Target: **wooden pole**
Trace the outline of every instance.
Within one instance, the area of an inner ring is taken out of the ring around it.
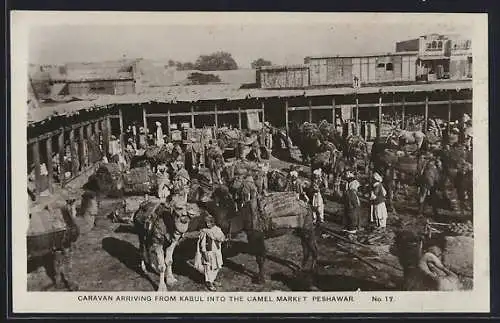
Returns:
[[[65,178],[64,160],[65,152],[64,134],[64,130],[62,127],[58,136],[58,143],[59,163],[59,178],[61,186],[64,186]]]
[[[423,132],[427,134],[428,117],[429,103],[429,99],[427,94],[425,98],[425,102],[424,123],[424,128]]]
[[[289,131],[289,107],[288,100],[285,99],[285,121],[286,133],[288,137]]]
[[[32,146],[34,164],[35,176],[35,180],[36,190],[37,196],[41,191],[41,179],[40,162],[39,141],[35,141]]]
[[[143,127],[145,131],[147,128],[147,112],[145,107],[142,108],[143,120]]]
[[[46,147],[47,161],[48,181],[48,188],[50,193],[54,193],[53,182],[53,172],[52,151],[52,136],[50,136],[50,137],[46,139]]]
[[[76,176],[78,172],[76,165],[75,146],[74,129],[71,129],[69,135],[70,146],[71,162],[72,167],[71,174],[72,172],[72,177]]]
[[[214,106],[214,115],[215,129],[218,129],[218,115],[217,110],[218,108],[216,103]]]
[[[107,144],[106,140],[107,134],[106,119],[104,118],[99,122],[101,123],[102,135],[102,150],[105,156],[106,154],[107,156]]]
[[[332,121],[335,128],[336,126],[336,113],[335,102],[335,98],[332,98]]]
[[[241,107],[238,107],[238,122],[239,128],[241,131],[242,127],[242,122],[241,111]]]
[[[194,111],[194,107],[195,106],[191,105],[191,127],[194,128],[195,128],[195,120]]]
[[[403,95],[402,100],[402,123],[401,127],[402,129],[406,129],[405,116],[405,98]]]
[[[380,138],[381,134],[382,122],[382,96],[379,96],[378,110],[378,114],[377,131],[377,138]]]
[[[82,126],[83,127],[79,127],[79,155],[80,167],[82,171],[87,165],[86,160],[85,144],[84,131],[84,127]]]
[[[120,144],[122,154],[125,151],[124,134],[123,114],[123,112],[121,106],[119,109],[119,116],[120,130],[120,134],[119,139],[120,137]]]
[[[312,122],[312,100],[309,100],[309,122]]]
[[[170,139],[171,137],[171,119],[170,112],[171,114],[170,107],[169,105],[167,112],[167,134]]]
[[[452,102],[451,98],[452,100],[451,92],[449,92],[448,95],[448,102],[447,125],[447,131],[449,135],[451,132],[451,125],[450,127],[451,119]]]
[[[264,101],[261,102],[262,118],[262,122],[264,125],[265,119],[265,105]]]
[[[356,114],[355,119],[356,131],[356,135],[359,135],[360,131],[359,122],[359,100],[356,96]]]

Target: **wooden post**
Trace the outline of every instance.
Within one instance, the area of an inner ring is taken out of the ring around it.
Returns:
[[[147,128],[147,112],[145,107],[142,108],[143,118],[143,127],[145,131]]]
[[[242,127],[242,122],[241,111],[241,107],[238,107],[238,122],[239,128],[241,131]]]
[[[59,178],[61,186],[64,186],[65,178],[64,160],[65,152],[64,134],[64,130],[62,127],[58,136],[58,143],[59,163]]]
[[[41,182],[40,161],[39,142],[38,140],[33,143],[32,147],[34,164],[35,176],[35,180],[36,190],[37,196],[41,191]]]
[[[285,99],[285,123],[287,137],[289,134],[289,107],[288,100]]]
[[[336,113],[335,102],[335,98],[332,98],[332,121],[335,128],[336,126]]]
[[[427,94],[425,98],[425,102],[424,123],[424,129],[423,131],[426,135],[427,133],[428,117],[429,103],[428,105],[429,99]]]
[[[309,100],[309,122],[312,122],[312,100]]]
[[[356,114],[355,119],[356,131],[356,135],[358,135],[360,134],[359,117],[359,100],[356,96]]]
[[[106,142],[107,135],[106,118],[103,118],[100,122],[102,133],[102,152],[105,154],[103,155],[107,155],[107,140]]]
[[[377,138],[380,138],[381,134],[382,122],[382,96],[379,96],[378,110],[378,114],[377,131]]]
[[[171,114],[170,107],[169,105],[167,112],[167,134],[168,138],[171,138],[171,117],[170,112]]]
[[[451,132],[451,125],[450,127],[451,119],[452,101],[451,92],[449,92],[448,95],[448,102],[447,125],[447,131],[449,135]]]
[[[402,123],[401,127],[403,130],[406,129],[405,116],[405,98],[403,95],[402,102]]]
[[[261,103],[262,119],[262,124],[266,123],[265,122],[265,104],[263,100]]]
[[[88,124],[86,127],[87,142],[88,142],[93,139],[92,138],[93,129],[91,124]],[[87,157],[88,164],[91,165],[92,163],[92,158],[90,152],[89,153]]]
[[[194,107],[195,106],[191,105],[191,127],[194,128],[195,128],[195,120],[194,111]]]
[[[79,156],[80,166],[81,170],[84,170],[87,165],[86,161],[85,146],[84,130],[84,126],[81,126],[79,129],[79,152],[80,150]]]
[[[218,129],[218,114],[217,110],[218,110],[217,104],[215,104],[214,107],[214,117],[215,129]]]
[[[120,106],[119,109],[119,114],[120,132],[120,137],[119,135],[120,140],[121,152],[123,153],[125,151],[124,134],[123,113],[122,109]]]
[[[78,171],[76,165],[75,146],[74,133],[74,129],[71,129],[69,135],[70,146],[71,162],[72,167],[71,172],[72,177],[74,177],[77,175]]]
[[[50,136],[46,141],[46,146],[47,162],[48,180],[48,184],[49,192],[52,193],[54,192],[53,183],[53,172],[52,151],[52,136]]]

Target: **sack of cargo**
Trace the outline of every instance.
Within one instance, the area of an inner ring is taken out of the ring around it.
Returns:
[[[470,237],[460,236],[447,236],[445,239],[445,244],[443,250],[443,264],[452,271],[459,275],[461,275],[472,278],[473,276],[474,243],[474,239]]]
[[[122,190],[123,186],[123,181],[122,172],[119,165],[114,163],[108,163],[104,164],[101,164],[97,170],[93,178],[97,183],[99,191],[109,196],[116,196]]]
[[[145,150],[144,155],[148,158],[156,158],[156,157],[159,153],[161,149],[157,146],[150,146]]]
[[[67,208],[60,208],[56,207],[50,210],[46,208],[39,211],[32,213],[29,221],[29,225],[27,233],[27,249],[29,253],[29,257],[34,257],[41,256],[56,249],[61,249],[63,246],[64,238],[66,233],[67,225],[64,219],[62,212],[68,212]]]
[[[177,130],[173,130],[175,131],[171,131],[171,140],[174,141],[182,141],[182,135],[181,131]]]
[[[124,185],[124,190],[126,193],[141,194],[145,194],[153,192],[156,185],[156,180],[153,173],[146,167],[141,167],[132,169],[127,173],[123,175]]]
[[[292,192],[277,192],[261,198],[261,203],[264,214],[272,216],[274,218],[281,217],[298,214],[301,210],[305,206],[303,202],[297,199],[296,193]]]

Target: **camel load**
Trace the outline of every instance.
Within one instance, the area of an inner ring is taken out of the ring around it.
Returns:
[[[71,278],[71,255],[69,251],[72,245],[79,237],[80,231],[76,221],[76,209],[75,200],[69,200],[63,205],[58,205],[54,207],[47,206],[42,210],[30,214],[29,226],[27,233],[27,245],[28,261],[34,258],[49,257],[55,271],[52,278],[57,288],[61,288],[66,287],[70,290],[77,290],[78,286]]]
[[[156,177],[149,167],[140,167],[131,169],[125,173],[118,164],[110,163],[105,164],[101,164],[94,174],[90,176],[88,181],[84,188],[97,192],[110,197],[121,197],[123,194],[136,195],[150,194],[155,192],[156,186]]]

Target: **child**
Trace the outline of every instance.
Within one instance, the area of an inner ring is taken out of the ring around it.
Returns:
[[[167,172],[167,168],[165,164],[160,164],[162,165],[159,165],[157,170],[158,186],[158,196],[162,202],[166,203],[167,200],[171,194],[172,183],[171,182],[169,177],[169,173]]]
[[[324,223],[324,202],[321,194],[320,189],[318,184],[313,184],[313,195],[312,199],[313,213],[313,223],[316,223],[318,219],[319,220],[319,224]]]
[[[372,191],[370,196],[371,206],[371,221],[376,223],[377,227],[381,229],[385,229],[388,215],[386,207],[385,200],[387,193],[385,189],[382,184],[382,177],[378,173],[374,173],[373,178],[374,182]]]
[[[197,246],[197,250],[195,262],[195,266],[199,271],[204,273],[206,288],[211,291],[216,291],[215,279],[216,280],[219,270],[223,267],[222,250],[222,244],[225,240],[225,236],[221,229],[215,224],[214,218],[210,215],[206,213],[205,218],[206,228],[201,230]]]

